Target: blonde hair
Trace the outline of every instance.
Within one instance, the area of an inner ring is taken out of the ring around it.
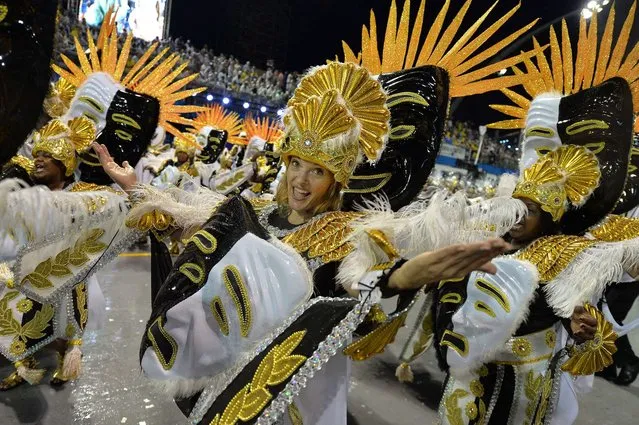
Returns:
[[[333,182],[326,193],[325,198],[313,211],[313,216],[328,211],[337,211],[341,208],[342,200],[341,194],[342,184],[333,179]],[[275,196],[275,199],[278,205],[280,215],[284,217],[288,215],[291,211],[288,202],[288,195],[287,172],[285,171],[278,185]]]

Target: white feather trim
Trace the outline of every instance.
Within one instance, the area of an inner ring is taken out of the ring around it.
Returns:
[[[496,197],[508,196],[512,196],[518,181],[518,177],[516,175],[507,173],[501,175],[496,190]]]
[[[638,241],[634,240],[615,243],[601,243],[585,250],[575,257],[565,269],[553,280],[544,286],[544,290],[550,305],[560,317],[569,318],[575,307],[584,303],[600,298],[606,286],[611,283],[620,281],[624,272],[623,261],[631,261],[631,258],[637,258],[634,254],[637,250]]]
[[[0,182],[0,236],[10,233],[19,245],[23,245],[28,242],[32,245],[54,234],[64,234],[70,238],[81,233],[98,220],[105,231],[110,226],[118,227],[122,225],[128,210],[125,197],[106,191],[73,192],[63,191],[51,191],[42,186],[30,187],[25,187],[25,183],[15,179],[8,179]]]
[[[499,197],[471,204],[466,196],[460,191],[451,196],[444,190],[436,193],[432,196],[429,203],[421,202],[414,202],[399,212],[393,213],[388,200],[380,197],[366,203],[362,209],[366,216],[352,224],[354,230],[349,241],[356,247],[342,262],[338,274],[338,282],[349,289],[375,265],[388,261],[387,257],[366,233],[371,230],[380,230],[387,236],[403,258],[410,259],[422,253],[457,244],[471,243],[502,236],[514,226],[527,212],[525,204],[519,200],[508,197]]]
[[[131,197],[142,200],[133,207],[129,213],[129,220],[138,221],[144,214],[157,211],[170,215],[174,220],[177,227],[184,229],[186,234],[196,231],[209,219],[216,209],[226,198],[225,196],[205,188],[199,188],[193,192],[174,187],[161,190],[150,185],[137,185]]]

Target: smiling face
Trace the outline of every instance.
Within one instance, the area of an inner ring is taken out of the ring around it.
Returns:
[[[334,178],[331,172],[324,168],[314,163],[302,159],[294,156],[290,158],[286,173],[288,204],[291,210],[296,212],[303,217],[312,216],[319,205],[327,200],[331,188],[335,182]]]
[[[32,175],[34,183],[49,186],[55,186],[65,181],[65,168],[60,161],[54,159],[49,153],[43,152],[38,152],[34,159],[34,164],[35,168]]]

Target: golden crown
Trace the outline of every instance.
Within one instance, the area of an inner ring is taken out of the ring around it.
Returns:
[[[71,120],[66,124],[57,119],[53,119],[37,132],[33,134],[34,144],[31,154],[35,157],[38,152],[45,152],[55,159],[63,163],[65,167],[65,175],[68,176],[72,175],[77,165],[77,154],[86,151],[95,139],[95,126],[91,120],[83,116]]]
[[[531,199],[540,205],[543,210],[551,214],[554,221],[559,221],[570,205],[576,207],[583,205],[599,185],[601,174],[597,157],[587,148],[574,145],[565,145],[544,155],[534,164],[524,171],[523,175],[514,192],[513,197]]]
[[[371,162],[379,159],[388,138],[390,113],[385,104],[386,96],[380,84],[371,76],[367,70],[354,64],[332,62],[326,65],[314,68],[300,82],[288,104],[288,108],[284,118],[286,136],[281,148],[285,162],[293,155],[323,166],[333,173],[336,180],[345,185],[350,177],[356,165],[365,157]]]

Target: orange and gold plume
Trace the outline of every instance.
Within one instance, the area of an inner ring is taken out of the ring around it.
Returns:
[[[116,81],[132,91],[151,96],[159,100],[160,104],[159,125],[177,137],[180,133],[172,124],[192,125],[192,121],[181,115],[201,111],[204,107],[189,105],[176,105],[175,103],[205,90],[205,88],[181,90],[198,77],[198,73],[177,79],[187,69],[188,63],[178,65],[181,57],[177,54],[171,54],[166,57],[169,47],[154,55],[158,46],[157,42],[152,44],[127,73],[126,66],[129,59],[133,38],[130,32],[119,50],[119,40],[114,21],[115,16],[106,15],[96,42],[87,28],[88,50],[88,57],[76,34],[73,35],[78,60],[77,64],[62,53],[61,58],[67,69],[52,64],[54,72],[77,88],[85,82],[90,75],[99,72],[106,72]]]
[[[198,113],[192,124],[193,128],[190,131],[195,133],[208,125],[218,130],[226,130],[228,133],[228,141],[233,144],[246,145],[247,141],[239,135],[243,131],[241,119],[237,113],[233,112],[227,111],[219,104],[211,104],[202,111]]]
[[[283,129],[276,121],[272,121],[268,118],[254,118],[250,116],[244,120],[244,128],[247,134],[247,140],[249,141],[254,137],[258,137],[271,144],[275,143],[283,136]]]
[[[527,113],[533,99],[543,93],[552,92],[568,95],[593,87],[613,77],[620,77],[626,80],[631,88],[635,113],[639,112],[639,43],[635,44],[626,56],[626,52],[635,17],[637,3],[632,4],[618,36],[614,36],[615,19],[616,11],[613,3],[600,40],[598,34],[598,16],[594,13],[589,22],[582,16],[580,22],[576,53],[573,58],[573,45],[564,19],[561,25],[561,43],[554,28],[550,28],[550,62],[541,51],[536,56],[536,65],[530,58],[525,60],[525,72],[513,65],[516,75],[532,74],[537,75],[536,79],[525,81],[523,85],[528,96],[524,96],[507,89],[501,90],[515,105],[491,105],[492,108],[513,118],[488,125],[489,127],[499,129],[515,129],[524,128]],[[533,37],[534,46],[539,47],[538,41]]]
[[[489,47],[486,43],[520,7],[519,4],[480,33],[476,34],[497,3],[493,4],[485,13],[462,34],[458,35],[463,20],[473,0],[467,0],[451,21],[445,26],[450,0],[446,1],[422,42],[422,30],[425,12],[425,0],[421,1],[415,22],[410,25],[410,0],[405,1],[398,24],[398,13],[395,0],[392,0],[391,7],[384,37],[382,55],[378,50],[377,24],[374,12],[371,10],[370,27],[363,26],[361,52],[355,55],[350,47],[343,41],[344,61],[360,64],[374,74],[387,73],[427,65],[433,65],[446,69],[450,78],[450,97],[459,97],[478,94],[520,84],[531,78],[527,75],[519,75],[494,78],[485,78],[533,56],[535,52],[527,52],[478,68],[483,63],[491,59],[506,47],[534,26],[537,19]]]

